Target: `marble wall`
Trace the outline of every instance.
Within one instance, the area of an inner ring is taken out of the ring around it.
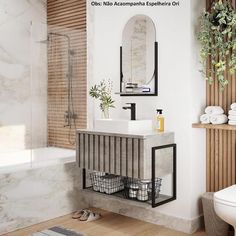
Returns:
[[[47,45],[37,42],[46,38],[47,34],[46,15],[46,0],[0,0],[0,88],[0,152],[17,150],[34,147],[41,147],[46,145],[47,137]]]
[[[40,168],[17,171],[13,173],[0,174],[0,235],[4,233],[8,232],[31,225],[64,215],[68,214],[76,210],[87,206],[80,191],[81,181],[81,173],[74,162],[71,163],[61,164]]]

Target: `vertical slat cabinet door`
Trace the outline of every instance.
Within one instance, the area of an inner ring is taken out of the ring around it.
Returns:
[[[99,144],[100,156],[99,171],[105,172],[103,171],[105,171],[104,164],[105,164],[104,159],[104,149],[105,151],[104,144],[105,144],[104,139],[105,137],[102,135],[100,135],[99,138],[100,142],[99,140],[100,146]]]
[[[138,141],[139,147],[138,159],[139,161],[138,166],[139,166],[138,170],[138,174],[139,178],[143,179],[144,177],[144,171],[146,167],[145,168],[144,157],[145,159],[144,154],[144,139],[139,139],[139,143]]]
[[[104,172],[109,173],[110,173],[110,137],[108,136],[104,136],[104,168],[105,166]]]
[[[95,167],[94,170],[99,171],[100,154],[99,147],[99,137],[98,135],[94,135],[94,159],[95,159],[94,163]]]
[[[79,148],[80,146],[79,150],[80,154],[80,164],[81,168],[85,168],[85,164],[84,159],[85,159],[84,150],[84,134],[82,133],[80,133],[80,137],[79,140],[80,138],[80,143]]]
[[[88,146],[89,152],[89,169],[91,170],[95,170],[94,167],[95,169],[94,164],[94,136],[95,135],[91,134],[89,136],[89,142]]]
[[[132,166],[133,170],[133,174],[134,176],[132,177],[137,178],[141,177],[140,176],[139,174],[140,166],[140,156],[139,143],[139,139],[133,139],[133,168]]]
[[[127,176],[128,172],[127,166],[128,168],[127,161],[127,141],[128,139],[124,137],[122,137],[121,140],[121,175],[123,176]]]
[[[116,157],[115,153],[116,155],[115,150],[115,137],[111,136],[110,139],[110,173],[112,174],[116,174],[116,159],[114,158]]]
[[[117,175],[121,175],[121,138],[119,137],[115,137],[115,161],[116,163],[115,168],[116,166],[115,172]]]
[[[85,155],[84,163],[84,167],[87,169],[89,169],[89,147],[88,149],[89,139],[88,141],[89,136],[88,134],[84,134],[84,157]]]
[[[134,158],[133,153],[134,155],[133,144],[133,140],[132,138],[128,138],[127,143],[127,166],[128,164],[127,169],[128,173],[127,174],[128,177],[132,177],[133,179],[134,175],[133,169],[134,163]]]

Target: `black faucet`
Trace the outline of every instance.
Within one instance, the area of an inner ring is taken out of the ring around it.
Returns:
[[[122,108],[125,110],[130,109],[131,111],[131,120],[136,120],[136,104],[134,103],[125,103],[131,106],[128,106]]]

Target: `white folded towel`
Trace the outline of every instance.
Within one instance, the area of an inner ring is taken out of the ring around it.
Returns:
[[[236,111],[236,103],[232,103],[234,104],[231,104],[231,109],[234,111]]]
[[[226,115],[224,114],[220,114],[222,115],[212,115],[210,119],[210,122],[213,124],[223,124],[227,123],[228,119]]]
[[[229,115],[233,115],[236,116],[236,111],[232,110],[230,110],[229,113]]]
[[[222,107],[218,106],[208,106],[207,108],[206,106],[205,112],[206,114],[213,115],[217,115],[224,114],[224,109],[223,111]]]
[[[235,125],[236,127],[236,121],[232,120],[231,120],[227,123],[230,125]]]
[[[200,116],[200,120],[202,124],[210,124],[210,117],[212,117],[208,114],[204,114]]]
[[[229,120],[236,121],[236,115],[229,115],[228,118]]]

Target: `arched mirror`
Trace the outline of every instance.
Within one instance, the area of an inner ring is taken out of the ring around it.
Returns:
[[[124,96],[153,96],[157,95],[157,52],[156,31],[155,26],[151,18],[145,15],[136,15],[127,22],[124,28],[122,38],[122,46],[120,49],[120,75],[121,79],[120,90],[120,94]]]

